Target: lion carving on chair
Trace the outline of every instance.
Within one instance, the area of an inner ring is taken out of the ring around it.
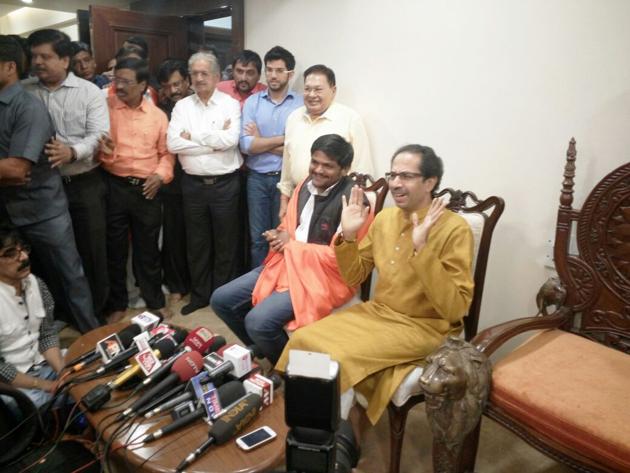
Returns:
[[[480,417],[488,395],[491,375],[490,362],[472,344],[455,337],[448,337],[444,344],[426,358],[427,364],[420,379],[420,383],[425,393],[426,411],[435,440],[446,445],[449,451],[455,452],[466,436],[476,425]]]

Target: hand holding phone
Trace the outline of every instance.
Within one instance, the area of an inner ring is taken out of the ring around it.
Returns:
[[[236,439],[237,444],[242,450],[248,451],[258,447],[272,440],[277,436],[275,432],[268,426],[263,426]]]

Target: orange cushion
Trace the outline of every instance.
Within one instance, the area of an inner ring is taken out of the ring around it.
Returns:
[[[617,471],[630,471],[630,356],[586,339],[560,330],[552,330],[539,333],[500,361],[493,368],[493,383],[490,396],[492,403],[520,421],[566,447]]]

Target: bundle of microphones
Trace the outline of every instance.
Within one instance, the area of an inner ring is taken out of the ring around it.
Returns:
[[[132,387],[131,396],[142,391],[140,396],[118,413],[114,421],[129,425],[139,418],[150,419],[158,415],[170,414],[174,421],[147,434],[133,445],[138,446],[152,442],[204,419],[210,425],[209,438],[182,461],[177,470],[181,472],[212,445],[225,443],[257,416],[259,411],[273,402],[274,381],[263,376],[253,358],[261,356],[254,347],[248,348],[237,345],[226,345],[226,340],[202,326],[189,332],[162,324],[159,318],[146,313],[133,319],[128,327],[99,341],[96,349],[72,361],[69,370],[73,373],[79,372],[98,359],[103,358],[103,364],[87,376],[70,380],[89,380],[115,373],[120,373],[109,382],[97,385],[81,398],[81,405],[90,412],[107,407],[113,392]]]

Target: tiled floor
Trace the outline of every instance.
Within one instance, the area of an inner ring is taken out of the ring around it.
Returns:
[[[489,419],[484,418],[476,467],[476,471],[487,473],[567,473],[573,471],[548,458],[530,447],[518,438]],[[431,472],[431,434],[426,419],[423,405],[418,405],[410,412],[407,423],[400,473],[412,473]],[[387,471],[389,454],[389,432],[387,415],[384,415],[375,427],[368,430],[362,445],[362,458],[355,473],[382,473]],[[216,333],[223,335],[229,343],[238,341],[221,320],[217,318],[209,307],[197,311],[185,317],[179,314],[179,310],[185,301],[170,305],[174,315],[170,322],[188,329],[204,326]],[[62,334],[62,344],[67,345],[79,335],[70,329],[63,329]],[[131,308],[128,312],[128,318],[142,311]]]

